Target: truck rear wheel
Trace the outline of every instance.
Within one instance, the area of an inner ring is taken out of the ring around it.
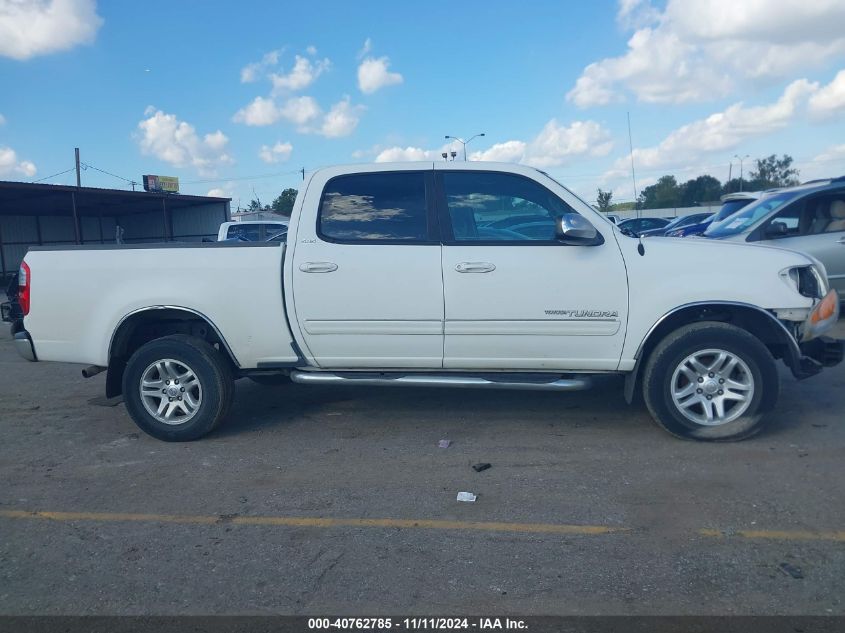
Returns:
[[[737,441],[753,436],[763,428],[766,414],[775,406],[779,391],[779,380],[774,358],[762,342],[751,334],[735,326],[719,322],[700,322],[682,327],[660,342],[649,357],[643,376],[643,393],[648,409],[657,423],[670,433],[681,438],[708,441]]]
[[[233,397],[234,388],[232,373],[227,359],[206,341],[186,335],[171,335],[151,341],[140,347],[129,359],[123,377],[123,394],[127,410],[137,425],[148,434],[165,441],[191,441],[206,435],[219,425],[227,413]]]

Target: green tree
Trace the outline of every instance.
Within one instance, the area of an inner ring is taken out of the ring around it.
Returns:
[[[749,173],[749,183],[743,189],[752,190],[758,190],[779,187],[793,186],[799,184],[798,176],[800,171],[792,167],[793,158],[785,153],[780,159],[774,154],[765,158],[756,160],[756,168]]]
[[[277,198],[275,198],[271,206],[272,212],[290,217],[297,194],[297,190],[292,188],[285,188]]]
[[[693,179],[689,180],[680,186],[680,206],[689,207],[705,202],[715,201],[718,200],[721,194],[721,184],[719,180],[712,176],[708,175],[703,175]]]
[[[670,208],[680,206],[681,190],[674,176],[670,175],[664,175],[654,184],[644,188],[641,193],[637,201],[640,208],[645,209],[649,209]]]
[[[608,213],[611,207],[612,201],[612,191],[603,191],[600,187],[597,190],[597,204],[599,212]]]
[[[259,201],[255,199],[252,199],[246,209],[246,212],[252,213],[265,212],[269,212],[272,210],[266,205],[262,207]]]

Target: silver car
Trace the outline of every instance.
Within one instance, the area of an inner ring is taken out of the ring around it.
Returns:
[[[781,189],[769,193],[724,220],[710,224],[703,237],[776,246],[809,254],[823,263],[827,271],[831,286],[839,293],[840,297],[845,296],[845,177],[835,179],[809,182],[799,186]]]

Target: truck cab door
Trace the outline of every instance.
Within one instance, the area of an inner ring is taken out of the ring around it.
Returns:
[[[628,308],[627,278],[623,259],[609,224],[592,214],[581,213],[602,235],[602,244],[587,246],[565,245],[555,240],[555,218],[585,205],[569,192],[536,170],[513,166],[513,173],[484,170],[479,165],[436,164],[440,222],[443,235],[443,271],[445,302],[444,367],[455,369],[560,371],[573,370],[615,370],[620,360]]]
[[[350,173],[348,168],[320,171],[310,182],[295,234],[287,241],[293,248],[292,276],[295,319],[307,354],[323,368],[442,368],[443,336],[443,288],[441,270],[441,249],[433,203],[433,174],[430,162],[427,170],[402,168],[372,173]]]

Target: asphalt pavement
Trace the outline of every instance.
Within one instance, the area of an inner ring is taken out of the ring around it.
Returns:
[[[798,383],[784,369],[782,396],[768,431],[752,440],[731,445],[681,442],[658,429],[641,404],[625,405],[620,378],[606,378],[591,392],[568,394],[430,389],[266,387],[241,379],[229,420],[217,433],[195,443],[168,445],[137,430],[122,406],[89,404],[103,393],[104,374],[85,381],[77,365],[28,363],[15,354],[5,327],[0,345],[0,614],[460,614],[845,614],[845,365]],[[474,504],[455,501],[460,490],[478,495]],[[482,461],[492,465],[480,473],[471,468]]]

